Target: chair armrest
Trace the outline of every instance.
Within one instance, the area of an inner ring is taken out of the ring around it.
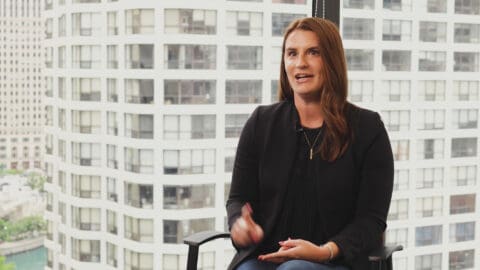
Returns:
[[[368,257],[369,261],[374,262],[386,260],[390,257],[392,256],[393,252],[403,250],[403,246],[401,245],[395,245],[397,246],[391,245],[386,245],[373,250],[373,251],[369,253]]]
[[[228,238],[230,237],[230,233],[226,232],[210,231],[202,231],[189,236],[185,238],[184,238],[183,242],[188,245],[191,246],[199,246],[206,242],[208,242],[215,239],[222,238]]]
[[[230,234],[227,232],[207,231],[203,231],[198,233],[191,235],[185,238],[183,242],[189,246],[188,252],[187,265],[187,270],[197,270],[197,262],[198,258],[199,246],[209,241],[220,238],[230,238]]]

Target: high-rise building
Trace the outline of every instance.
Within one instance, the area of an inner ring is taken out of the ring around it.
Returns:
[[[31,0],[29,1],[0,1],[0,167],[23,170],[36,168],[40,170],[43,152],[43,127],[45,119],[42,104],[42,98],[44,94],[44,82],[42,78],[43,54],[41,43],[44,33],[44,26],[41,14],[41,0]]]
[[[478,198],[480,192],[478,139],[480,134],[478,125],[480,80],[480,0],[381,0],[344,0],[342,4],[342,29],[349,71],[350,100],[380,112],[391,140],[395,161],[395,181],[393,197],[388,218],[387,242],[401,244],[406,248],[394,257],[395,270],[458,269],[478,269],[480,264],[480,240],[478,236],[480,215]]]
[[[283,28],[293,19],[311,14],[312,0],[240,0],[166,1],[46,0],[44,12],[46,27],[46,81],[51,90],[45,100],[47,113],[46,142],[46,170],[50,180],[47,184],[48,269],[185,269],[186,246],[181,243],[184,236],[207,229],[226,230],[224,204],[228,192],[236,145],[243,125],[253,109],[260,104],[268,104],[276,100]],[[387,242],[404,244],[405,250],[396,254],[395,269],[472,269],[479,264],[478,209],[478,136],[480,28],[479,1],[343,0],[341,25],[349,71],[350,100],[359,105],[379,111],[389,132],[395,157],[395,188],[386,236]],[[233,252],[228,240],[202,248],[199,259],[202,269],[224,269]]]

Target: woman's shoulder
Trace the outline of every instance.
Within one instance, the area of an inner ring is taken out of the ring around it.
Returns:
[[[357,136],[355,137],[362,137],[370,135],[374,136],[383,129],[384,129],[384,125],[378,112],[357,106],[348,102],[347,117],[348,121],[354,132]]]

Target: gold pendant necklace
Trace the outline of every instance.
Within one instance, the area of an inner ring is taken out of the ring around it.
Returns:
[[[310,143],[310,141],[307,136],[305,130],[303,130],[303,133],[310,150],[309,153],[309,159],[312,160],[313,158],[313,148],[314,148],[317,141],[322,131],[322,129],[320,129],[315,138],[313,144]]]

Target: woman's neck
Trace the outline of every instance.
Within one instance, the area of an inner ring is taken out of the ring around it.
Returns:
[[[295,99],[295,105],[297,109],[299,116],[301,125],[308,128],[317,128],[322,126],[324,121],[321,108],[320,102],[306,102],[301,99]]]

